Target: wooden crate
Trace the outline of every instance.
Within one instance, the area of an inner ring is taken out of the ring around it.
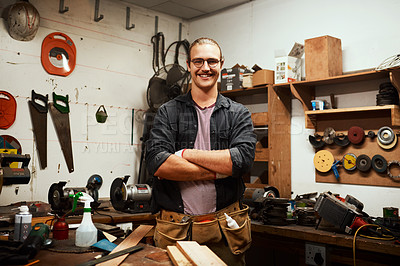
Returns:
[[[305,67],[306,79],[307,81],[311,80],[322,79],[330,77],[342,75],[343,74],[342,67],[342,55],[341,40],[327,35],[325,36],[318,37],[305,40]]]

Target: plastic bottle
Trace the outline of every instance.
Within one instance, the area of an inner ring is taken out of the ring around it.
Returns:
[[[15,220],[14,237],[14,241],[23,242],[28,236],[31,230],[32,216],[32,214],[30,214],[28,206],[24,205],[23,205],[19,207],[20,212],[15,215]]]
[[[79,247],[89,247],[97,242],[97,234],[98,230],[94,225],[92,221],[91,214],[91,208],[90,203],[94,201],[92,197],[86,193],[82,192],[79,192],[73,195],[74,199],[73,211],[75,211],[76,205],[78,200],[84,203],[84,210],[82,222],[79,226],[76,231],[75,241],[75,245]]]
[[[235,229],[239,228],[239,227],[236,221],[225,213],[223,214],[225,215],[228,227],[232,229]]]

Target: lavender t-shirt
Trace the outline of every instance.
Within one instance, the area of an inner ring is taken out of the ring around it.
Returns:
[[[210,213],[216,211],[216,191],[214,181],[210,180],[211,181],[191,181],[179,182],[182,197],[184,206],[184,213],[192,215],[198,215]],[[196,109],[198,120],[198,130],[194,146],[195,149],[202,150],[211,150],[210,139],[210,118],[214,109],[215,104],[205,108],[202,108],[196,105]]]

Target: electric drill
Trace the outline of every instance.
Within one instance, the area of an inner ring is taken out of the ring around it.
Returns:
[[[53,240],[49,239],[49,234],[50,230],[49,226],[43,223],[36,223],[32,228],[27,238],[23,243],[18,252],[20,254],[28,255],[28,259],[30,259],[34,258],[40,249],[45,245],[49,245],[52,241]]]

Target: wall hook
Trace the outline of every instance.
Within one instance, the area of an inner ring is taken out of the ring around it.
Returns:
[[[94,19],[97,23],[98,22],[104,18],[104,17],[101,13],[99,16],[99,8],[100,0],[96,0],[95,5],[95,14]]]
[[[129,30],[135,28],[135,24],[131,24],[130,21],[130,7],[126,7],[126,29]]]
[[[64,13],[68,11],[69,9],[69,7],[65,6],[64,8],[64,0],[60,0],[59,5],[59,13],[63,14]]]

